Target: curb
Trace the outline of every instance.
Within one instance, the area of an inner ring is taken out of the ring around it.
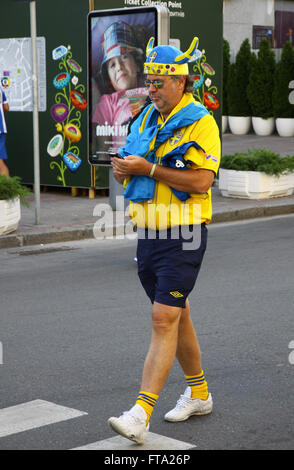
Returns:
[[[84,240],[89,239],[103,239],[110,236],[122,236],[125,232],[126,225],[109,226],[102,230],[95,227],[95,236],[94,233],[94,226],[91,225],[72,228],[56,229],[51,229],[47,231],[40,232],[20,233],[16,233],[4,236],[0,236],[0,249],[35,245]],[[212,219],[211,224],[239,221],[257,218],[263,218],[281,215],[294,214],[294,203],[282,206],[273,206],[256,208],[248,208],[214,214]]]
[[[244,220],[258,218],[263,218],[281,215],[294,214],[294,204],[285,205],[262,207],[258,207],[242,209],[237,210],[233,211],[229,211],[220,213],[216,213],[213,215],[211,223],[218,223],[239,221]]]

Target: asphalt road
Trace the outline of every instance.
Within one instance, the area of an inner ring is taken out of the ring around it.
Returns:
[[[133,405],[139,390],[142,366],[149,343],[151,307],[137,277],[134,258],[136,241],[127,240],[91,240],[83,242],[0,250],[0,345],[2,349],[2,362],[0,354],[0,409],[39,399],[86,412],[83,416],[0,438],[0,449],[70,449],[114,436],[107,424],[108,417],[119,414]],[[294,215],[270,219],[210,226],[207,251],[197,284],[190,298],[194,320],[203,355],[203,366],[214,401],[214,409],[211,415],[191,418],[188,422],[174,424],[163,421],[163,414],[172,407],[185,388],[182,371],[175,363],[151,419],[151,432],[194,444],[201,450],[294,449],[294,363],[289,345],[294,339],[293,273],[294,261]]]

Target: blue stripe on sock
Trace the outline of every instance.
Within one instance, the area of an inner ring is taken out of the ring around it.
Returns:
[[[152,407],[156,406],[155,405],[155,403],[151,403],[145,399],[141,397],[140,397],[136,400],[138,401],[142,401],[146,403]]]
[[[137,400],[141,400],[145,402],[151,406],[154,407],[155,403],[156,405],[157,400],[150,397],[144,394],[139,394]]]
[[[205,381],[204,373],[203,375],[199,377],[195,376],[195,377],[186,378],[186,381],[189,386],[191,386],[202,385]]]

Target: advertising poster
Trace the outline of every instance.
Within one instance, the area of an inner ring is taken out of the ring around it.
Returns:
[[[88,24],[89,46],[89,80],[88,84],[89,102],[89,160],[91,164],[110,164],[110,153],[115,153],[125,142],[128,131],[128,126],[132,118],[145,106],[148,92],[144,85],[143,65],[146,57],[146,47],[150,36],[156,37],[156,8],[138,10],[123,10],[116,12],[94,12],[89,15]]]
[[[89,86],[89,90],[92,94],[93,103],[98,103],[101,98],[101,88],[97,81],[98,63],[101,64],[103,46],[101,36],[108,25],[116,20],[111,18],[111,9],[120,9],[126,19],[129,12],[136,9],[142,11],[143,24],[138,15],[138,22],[152,29],[152,24],[145,23],[147,16],[144,12],[144,8],[163,8],[169,11],[169,35],[167,41],[160,44],[169,44],[183,51],[187,50],[194,36],[199,37],[199,60],[189,64],[189,71],[194,81],[193,94],[195,99],[207,108],[210,114],[214,116],[221,131],[222,103],[222,47],[223,29],[222,24],[223,18],[222,1],[209,0],[194,2],[189,0],[175,1],[126,0],[93,0],[94,11],[108,10],[110,16],[106,18],[96,18],[96,28],[102,30],[99,37],[94,37],[94,28],[92,32],[92,42],[101,50],[99,60],[94,59],[95,51],[91,51],[94,61],[91,65],[90,72],[93,81]],[[109,120],[114,114],[114,108],[108,115],[104,107],[106,119],[93,122],[93,118],[97,119],[100,113],[95,114],[95,108],[88,120],[92,119],[90,133],[89,156],[89,162],[95,165],[101,159],[105,159],[105,151],[116,151],[123,143],[125,136],[118,134],[127,130],[122,126],[128,121]],[[118,99],[110,104],[114,107],[117,103],[122,104],[121,96],[125,93],[125,99],[129,93],[128,99],[139,100],[142,96],[133,94],[130,88],[128,92],[118,92],[122,95],[117,94]],[[145,43],[143,49],[143,61],[145,57]],[[139,109],[140,103],[138,108],[133,107],[135,112]],[[154,34],[147,34],[148,39]],[[109,47],[113,46],[110,39]],[[106,41],[109,34],[105,34]],[[104,20],[107,24],[104,28]]]

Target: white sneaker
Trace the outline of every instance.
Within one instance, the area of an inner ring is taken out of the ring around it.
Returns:
[[[190,387],[187,387],[184,394],[180,396],[175,408],[168,412],[163,418],[167,421],[174,422],[183,421],[187,420],[190,416],[195,415],[203,415],[211,413],[213,407],[213,403],[211,394],[209,393],[207,400],[195,399],[191,399],[191,391]]]
[[[135,404],[129,411],[125,411],[120,417],[112,417],[108,419],[108,423],[114,431],[131,440],[136,442],[138,444],[143,444],[149,429],[149,422],[147,426],[146,425],[147,414],[144,409],[138,404]]]

